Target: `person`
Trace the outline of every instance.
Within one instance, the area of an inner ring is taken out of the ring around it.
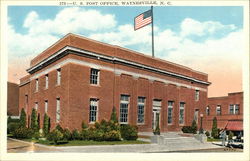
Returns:
[[[226,138],[226,130],[223,130],[221,133],[222,142],[222,146],[225,146]]]

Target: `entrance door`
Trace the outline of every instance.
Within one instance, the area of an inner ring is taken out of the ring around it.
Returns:
[[[152,110],[153,108],[152,115],[152,129],[155,130],[157,126],[158,123],[160,127],[160,116],[161,104],[161,100],[154,99],[153,102],[153,106]]]
[[[194,118],[194,119],[198,125],[198,117],[199,109],[195,109]]]
[[[152,126],[153,130],[155,130],[157,126],[158,123],[160,126],[160,121],[159,123],[160,117],[160,111],[159,110],[155,110],[154,108],[152,115],[153,115],[152,118]]]

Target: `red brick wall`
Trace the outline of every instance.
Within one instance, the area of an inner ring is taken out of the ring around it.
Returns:
[[[8,93],[7,98],[7,114],[11,116],[18,116],[19,114],[18,106],[19,100],[19,85],[14,83],[8,82],[7,85],[7,89]]]
[[[204,129],[211,131],[212,127],[213,118],[216,117],[217,119],[217,124],[218,128],[225,128],[226,124],[227,124],[228,120],[243,120],[243,92],[240,92],[236,93],[229,93],[228,96],[222,97],[218,97],[208,98],[208,105],[210,108],[210,116],[204,115]],[[239,104],[239,114],[229,114],[229,105],[232,104]],[[221,105],[221,115],[216,115],[216,109],[217,105]]]

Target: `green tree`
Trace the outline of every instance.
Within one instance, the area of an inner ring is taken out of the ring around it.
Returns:
[[[26,114],[24,108],[22,108],[20,118],[20,126],[22,127],[26,127]]]
[[[217,122],[217,118],[215,117],[214,116],[213,121],[212,129],[211,136],[214,138],[218,138],[219,134],[218,133]]]
[[[38,127],[38,119],[36,110],[34,108],[32,109],[31,120],[31,129],[35,131],[34,132],[39,130]]]
[[[191,127],[193,134],[196,134],[197,132],[197,124],[195,120],[193,120],[192,123]]]
[[[45,113],[44,115],[43,126],[43,131],[45,136],[47,136],[47,135],[50,131],[50,120],[49,116]]]
[[[115,107],[113,107],[110,120],[111,121],[115,122],[113,123],[118,123],[118,120],[116,111]]]
[[[48,140],[51,141],[52,141],[56,144],[58,144],[58,141],[63,140],[63,135],[58,129],[54,129],[51,133],[48,134]]]

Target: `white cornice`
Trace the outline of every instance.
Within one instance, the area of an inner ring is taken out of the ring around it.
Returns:
[[[182,83],[180,83],[164,79],[145,74],[141,74],[133,72],[127,71],[120,69],[115,69],[111,67],[106,66],[92,63],[85,61],[71,58],[67,58],[61,62],[41,72],[38,72],[31,77],[30,76],[30,80],[33,80],[42,76],[43,76],[48,73],[59,68],[60,67],[62,67],[70,63],[85,66],[92,68],[97,68],[101,70],[104,70],[112,72],[116,74],[119,73],[119,75],[124,74],[139,78],[143,78],[154,81],[158,81],[162,82],[166,84],[173,84],[177,86],[181,86],[186,87],[192,89],[197,89],[198,87],[193,86]],[[206,92],[208,90],[205,88],[198,88],[201,90]]]
[[[179,78],[184,79],[198,83],[205,84],[203,85],[208,85],[211,83],[204,81],[203,81],[190,77],[184,75],[178,74],[171,72],[166,71],[161,69],[156,68],[142,64],[125,60],[120,58],[108,56],[103,55],[76,48],[74,47],[66,46],[51,56],[45,59],[36,65],[26,70],[29,72],[31,72],[37,68],[38,68],[51,60],[55,58],[66,51],[71,51],[79,53],[82,53],[78,55],[85,56],[93,56],[98,58],[96,59],[101,59],[110,61],[114,63],[120,63],[124,65],[130,65],[143,69],[149,70],[153,72],[158,72],[169,75]]]

